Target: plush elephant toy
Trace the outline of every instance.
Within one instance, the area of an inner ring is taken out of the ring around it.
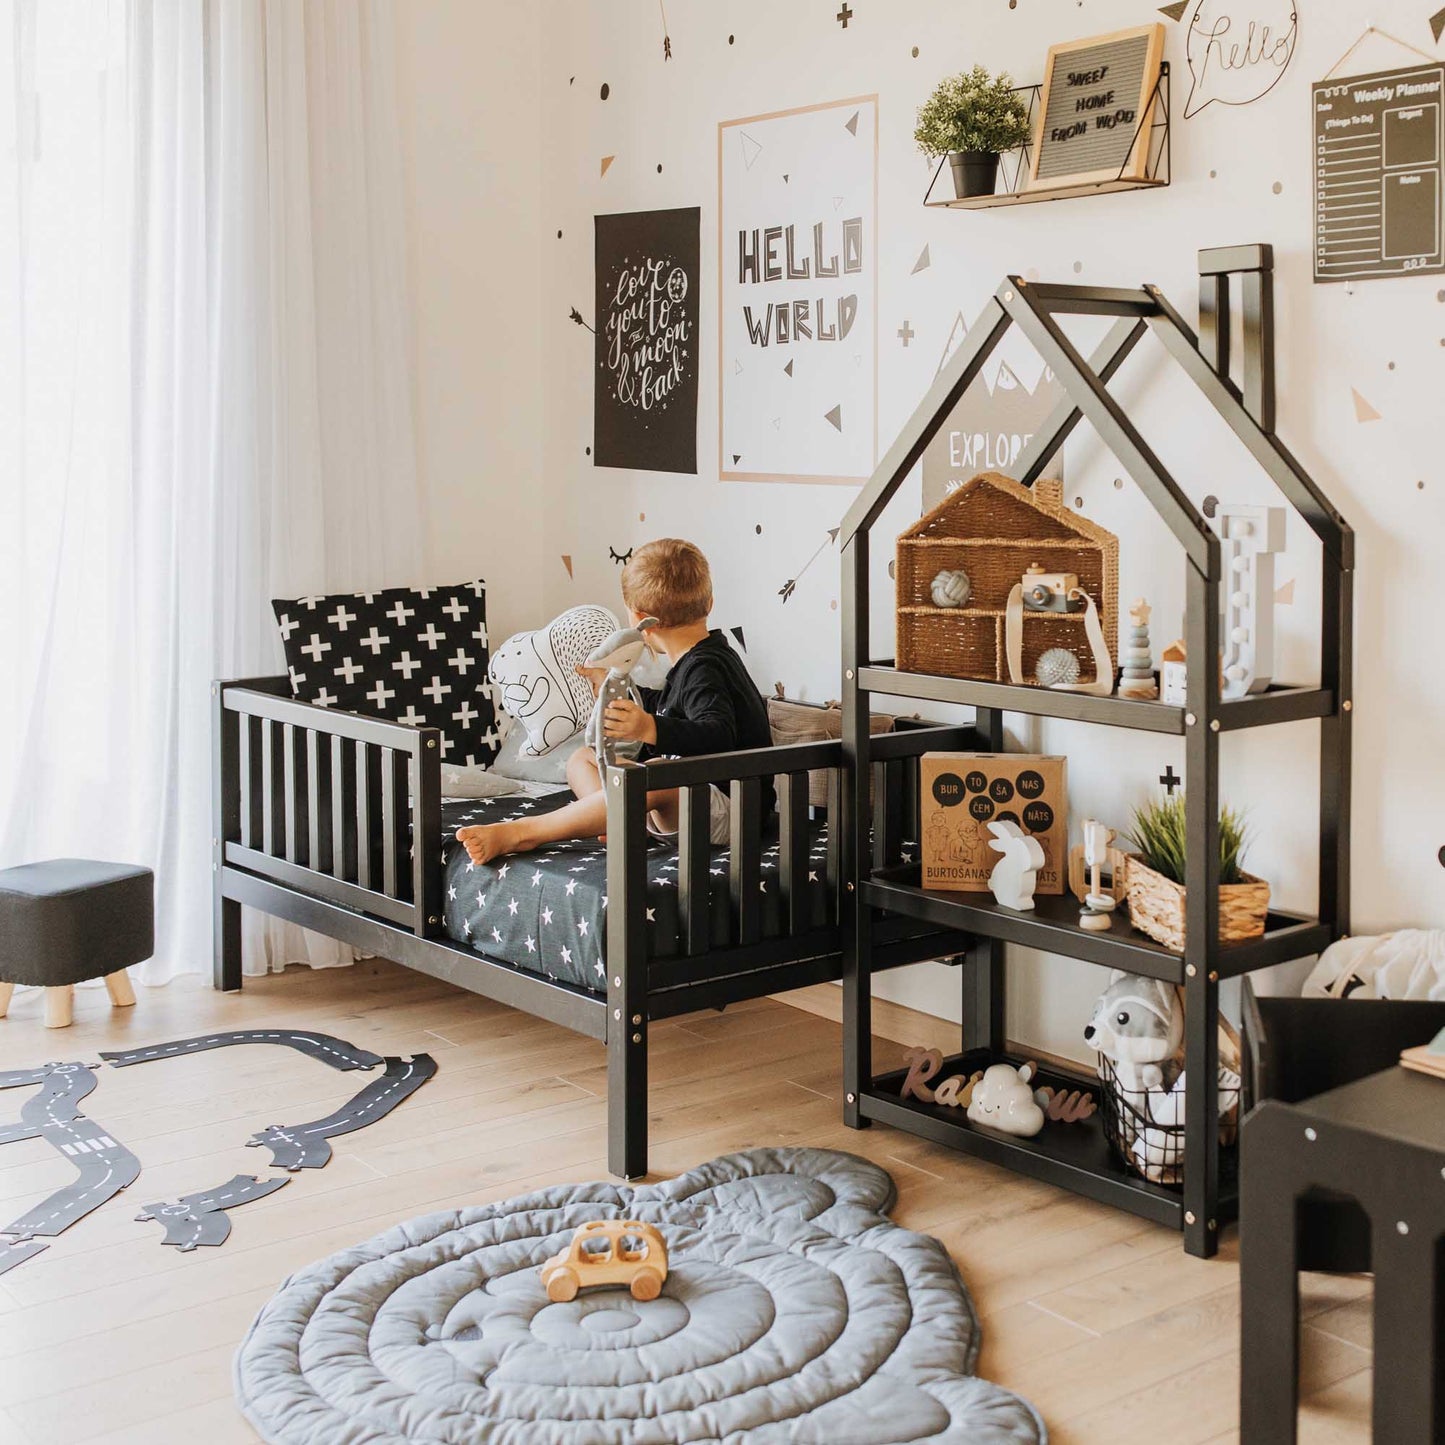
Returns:
[[[596,647],[586,660],[587,667],[607,667],[609,671],[599,689],[586,729],[585,740],[593,749],[600,773],[621,759],[634,759],[641,750],[642,743],[606,738],[603,722],[606,709],[613,702],[628,700],[641,704],[641,697],[631,677],[632,672],[647,646],[644,633],[659,624],[656,618],[646,617],[635,626],[617,630]]]

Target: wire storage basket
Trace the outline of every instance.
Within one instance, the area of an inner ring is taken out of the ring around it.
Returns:
[[[1144,1089],[1126,1087],[1112,1061],[1101,1055],[1097,1064],[1101,1082],[1099,1110],[1105,1136],[1118,1160],[1129,1170],[1152,1183],[1177,1187],[1183,1183],[1185,1152],[1185,1113],[1183,1080],[1176,1063],[1171,1074],[1166,1063],[1165,1085]],[[1233,1146],[1237,1137],[1241,1088],[1239,1040],[1233,1027],[1221,1019],[1219,1044],[1218,1105],[1221,1147]]]

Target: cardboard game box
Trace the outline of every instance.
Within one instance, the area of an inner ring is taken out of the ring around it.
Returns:
[[[988,822],[1010,819],[1041,843],[1046,861],[1038,873],[1036,893],[1060,896],[1066,888],[1068,839],[1066,759],[1061,756],[971,753],[928,753],[921,758],[922,887],[945,890],[988,892],[990,874],[1001,855],[989,846],[993,837]]]

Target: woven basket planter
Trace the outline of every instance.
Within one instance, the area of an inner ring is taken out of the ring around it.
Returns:
[[[1145,864],[1139,854],[1125,854],[1126,893],[1132,925],[1170,950],[1184,952],[1186,889]],[[1242,882],[1219,886],[1219,935],[1221,944],[1237,943],[1260,936],[1265,932],[1270,892],[1269,883],[1241,872]]]

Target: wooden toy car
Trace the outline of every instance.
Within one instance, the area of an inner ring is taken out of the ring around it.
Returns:
[[[557,1303],[573,1300],[581,1287],[625,1283],[636,1300],[649,1301],[658,1297],[668,1272],[667,1245],[656,1227],[639,1221],[598,1220],[580,1225],[568,1247],[546,1260],[541,1267],[541,1279],[549,1299]]]

